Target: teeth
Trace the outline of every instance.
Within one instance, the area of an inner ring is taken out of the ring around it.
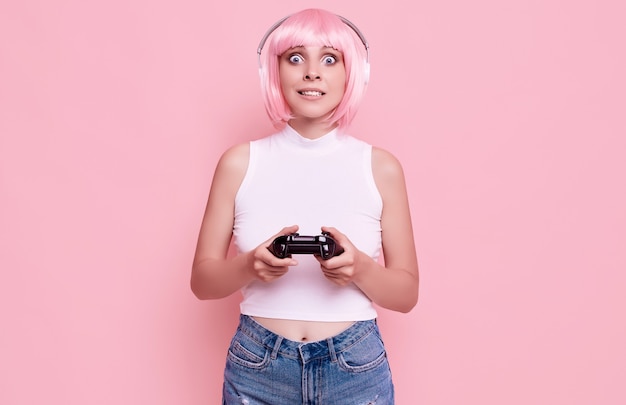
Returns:
[[[306,96],[322,96],[322,92],[316,91],[303,91],[299,93]]]

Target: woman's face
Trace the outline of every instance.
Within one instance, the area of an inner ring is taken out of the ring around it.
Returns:
[[[279,75],[282,91],[286,101],[295,119],[315,122],[325,119],[339,104],[344,96],[346,80],[346,73],[342,53],[332,48],[326,47],[313,47],[305,46],[289,49],[280,56],[279,69]]]

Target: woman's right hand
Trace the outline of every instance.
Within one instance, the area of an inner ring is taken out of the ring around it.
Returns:
[[[290,266],[294,266],[298,264],[296,260],[290,257],[283,258],[279,258],[273,255],[268,248],[276,237],[297,232],[299,228],[296,224],[284,228],[250,252],[252,263],[250,267],[251,271],[256,278],[265,282],[270,282],[286,274]]]

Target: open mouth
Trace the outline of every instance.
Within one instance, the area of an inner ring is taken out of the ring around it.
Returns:
[[[297,92],[301,95],[307,96],[318,97],[323,95],[326,94],[320,91],[307,90],[305,91],[299,91]]]

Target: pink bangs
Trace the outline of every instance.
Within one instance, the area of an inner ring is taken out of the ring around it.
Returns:
[[[366,85],[365,68],[365,47],[353,30],[334,14],[324,10],[310,9],[294,14],[287,19],[269,36],[262,78],[262,91],[267,112],[274,125],[279,128],[284,126],[291,117],[291,112],[283,97],[279,80],[279,58],[286,50],[299,46],[318,46],[331,47],[342,52],[346,71],[346,87],[343,99],[329,119],[332,124],[336,123],[341,127],[345,127],[352,121],[364,94]]]

